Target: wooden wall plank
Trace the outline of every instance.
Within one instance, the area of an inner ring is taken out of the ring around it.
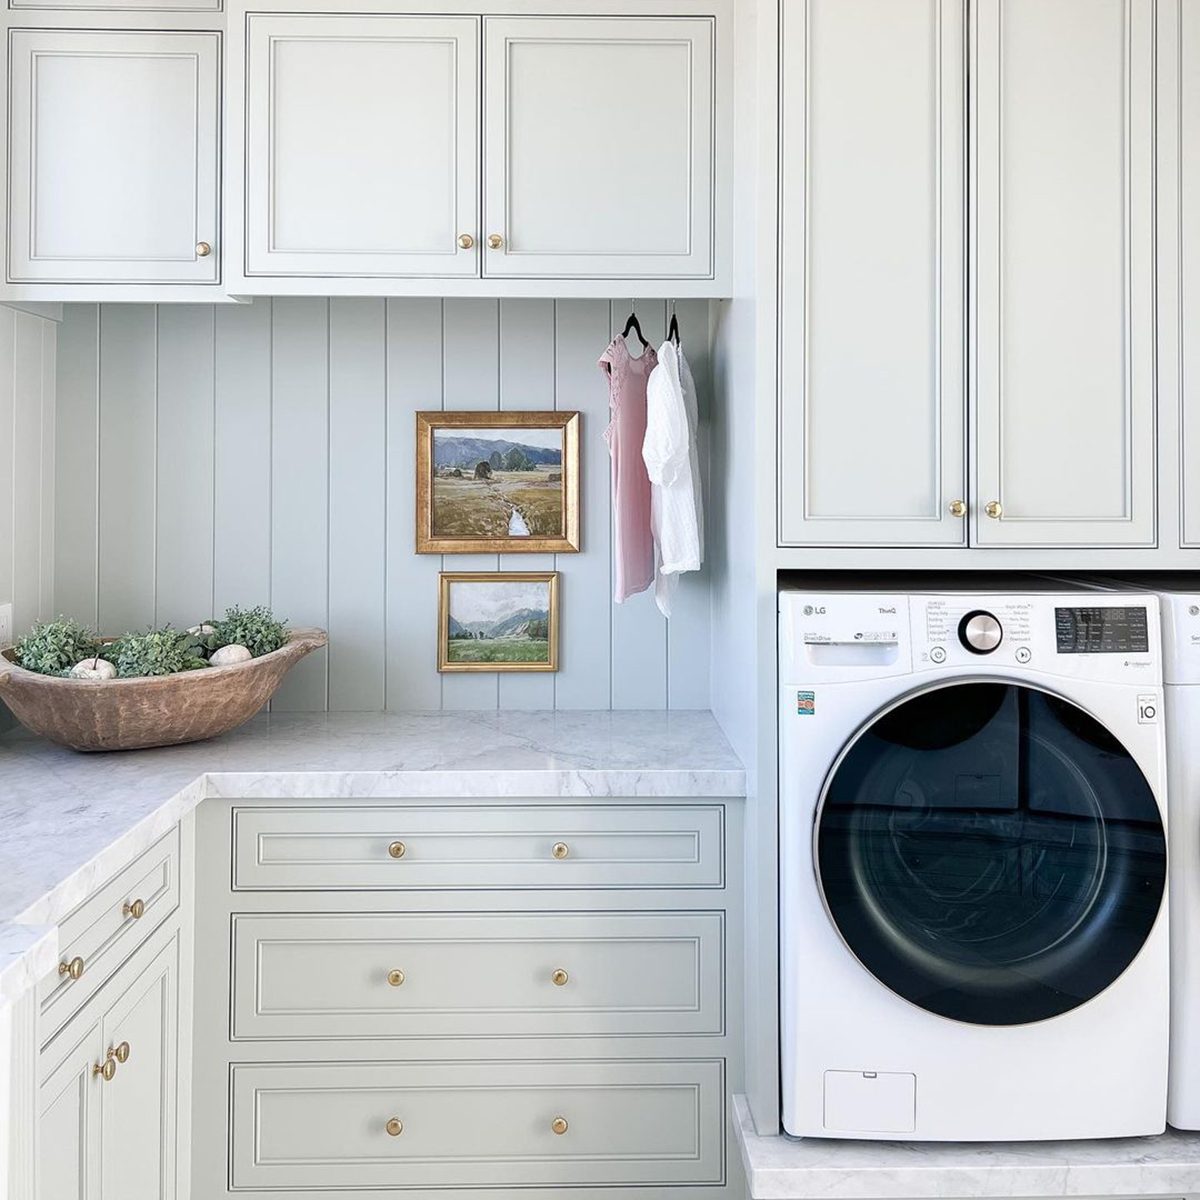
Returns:
[[[161,305],[158,316],[157,371],[157,542],[155,560],[155,622],[185,629],[213,615],[214,407],[214,305]]]
[[[155,410],[157,310],[149,304],[105,305],[100,316],[99,467],[98,607],[100,632],[112,635],[147,629],[154,621],[156,516],[155,507],[156,436]]]
[[[442,563],[440,555],[415,554],[415,412],[441,409],[443,389],[443,316],[441,300],[399,298],[387,300],[387,400],[386,661],[386,707],[391,710],[424,710],[442,707],[442,678],[436,670],[437,577]]]
[[[14,568],[15,531],[17,518],[14,485],[14,461],[17,453],[15,434],[15,362],[16,312],[0,306],[0,602],[12,602],[15,579]],[[20,635],[21,630],[14,625],[14,634]]]
[[[502,410],[553,410],[555,406],[555,302],[551,300],[517,300],[500,300],[499,349],[499,403]],[[498,675],[498,704],[503,709],[553,709],[555,702],[555,675],[547,673]],[[499,556],[499,569],[506,571],[548,571],[556,569],[556,555],[507,554]],[[569,561],[577,557],[564,555],[563,559]],[[564,611],[560,624],[566,624]]]
[[[55,373],[56,377],[54,595],[56,615],[60,613],[94,626],[98,621],[98,512],[100,306],[93,304],[66,304],[57,336]]]
[[[10,506],[13,524],[9,546],[11,550],[13,625],[15,631],[26,632],[38,618],[41,580],[40,541],[42,526],[41,452],[42,334],[44,319],[17,311],[14,315],[12,369],[11,373],[12,407],[11,437],[4,453],[11,460],[12,502]]]
[[[271,603],[275,613],[295,626],[328,626],[328,300],[308,298],[278,298],[273,301],[272,340],[272,506]],[[327,705],[327,655],[323,652],[308,657],[291,670],[272,703],[273,711],[322,711]]]
[[[41,409],[40,420],[41,460],[40,483],[42,501],[39,555],[39,596],[38,619],[44,621],[54,618],[55,476],[56,397],[55,363],[58,324],[52,320],[43,320],[41,334]]]
[[[611,669],[612,673],[612,708],[617,709],[665,709],[667,702],[667,641],[666,622],[655,604],[652,587],[612,607],[612,631]],[[637,313],[644,336],[656,350],[666,335],[666,302],[644,300],[637,303]],[[614,300],[611,305],[610,326],[613,337],[620,333],[629,314],[630,301]]]
[[[339,711],[366,711],[383,709],[385,693],[386,384],[386,336],[384,299],[331,299],[329,348],[329,708]]]
[[[213,583],[215,612],[219,615],[232,605],[247,607],[271,603],[272,404],[272,300],[256,299],[252,304],[218,307],[215,314],[214,381],[215,426]]]
[[[499,405],[499,301],[469,298],[444,300],[444,384],[443,405],[446,410],[496,410]],[[496,673],[445,673],[442,684],[443,706],[448,709],[497,709],[499,701],[499,685]],[[492,571],[498,569],[499,555],[456,555],[443,555],[443,569],[449,571]]]

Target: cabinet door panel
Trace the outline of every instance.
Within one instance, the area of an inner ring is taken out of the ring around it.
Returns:
[[[104,1050],[127,1042],[130,1054],[101,1092],[101,1200],[172,1200],[176,1193],[175,1160],[177,1053],[176,1039],[178,968],[178,942],[174,939],[123,992],[102,1021]]]
[[[967,524],[949,506],[965,496],[964,385],[965,28],[963,0],[800,0],[783,6],[779,496],[780,541],[785,544],[963,545]]]
[[[1179,132],[1180,208],[1181,236],[1179,269],[1181,273],[1180,302],[1180,323],[1182,374],[1182,451],[1179,455],[1183,517],[1182,544],[1189,547],[1200,547],[1200,0],[1182,0],[1180,12]]]
[[[69,1051],[42,1082],[39,1092],[38,1163],[37,1189],[39,1200],[94,1200],[98,1196],[99,1126],[96,1094],[105,1084],[93,1074],[93,1066],[103,1058],[99,1024],[66,1027],[59,1037],[72,1045]]]
[[[713,23],[710,18],[505,18],[486,18],[485,234],[502,236],[503,246],[484,250],[485,275],[517,277],[709,277],[713,267],[714,114]]]
[[[11,34],[9,228],[9,280],[39,282],[214,282],[218,277],[218,254],[197,255],[197,242],[217,243],[218,34],[43,30],[13,30]]]
[[[1155,540],[1154,382],[1153,0],[980,0],[977,11],[976,128],[976,532],[980,545],[1150,545]],[[993,500],[1003,507],[997,520],[978,511]]]
[[[247,274],[361,276],[475,275],[478,271],[478,19],[470,17],[361,16],[252,14],[247,20]],[[470,233],[476,246],[463,250],[456,239]]]

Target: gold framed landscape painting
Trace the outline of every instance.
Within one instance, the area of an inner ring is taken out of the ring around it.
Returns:
[[[579,551],[579,412],[419,412],[416,416],[416,549],[418,553],[567,553]]]
[[[558,670],[559,578],[558,572],[443,572],[439,574],[438,671],[554,671]]]

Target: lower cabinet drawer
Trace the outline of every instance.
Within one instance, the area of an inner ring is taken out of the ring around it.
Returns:
[[[723,1032],[723,915],[718,912],[659,913],[321,914],[234,915],[233,1037],[237,1038],[387,1038],[719,1034]]]
[[[475,1187],[722,1183],[723,1179],[723,1075],[721,1059],[656,1061],[232,1064],[232,1185],[234,1190]]]

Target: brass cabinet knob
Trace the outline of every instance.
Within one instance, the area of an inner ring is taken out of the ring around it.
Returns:
[[[559,986],[564,986],[568,981],[569,977],[567,971],[560,969],[555,969],[552,974],[551,979],[554,985]]]
[[[139,898],[130,902],[126,902],[123,906],[122,912],[124,916],[137,920],[143,917],[145,910],[145,904],[143,900]]]
[[[500,249],[504,244],[502,236],[498,234],[493,234],[488,237],[487,242],[490,249],[495,250]]]
[[[84,960],[80,957],[76,956],[69,961],[60,962],[58,969],[58,973],[60,977],[68,977],[73,981],[80,979],[84,972],[85,966]]]
[[[204,241],[199,241],[196,246],[196,255],[201,258],[209,256],[212,251],[211,243]]]
[[[967,513],[967,505],[962,499],[955,499],[950,502],[948,508],[951,515],[956,518],[963,518]]]
[[[463,233],[458,236],[457,242],[460,248],[464,250],[468,250],[472,249],[475,243],[474,237],[468,233]]]
[[[102,1063],[93,1064],[93,1077],[99,1076],[106,1082],[110,1081],[114,1078],[117,1068],[117,1064],[110,1050],[110,1056]]]
[[[403,1123],[399,1118],[393,1117],[387,1121],[385,1128],[388,1135],[396,1137],[402,1133],[404,1128]]]
[[[390,986],[395,987],[401,986],[405,981],[405,973],[399,969],[393,969],[387,973],[387,981]]]
[[[1002,516],[1003,510],[1002,504],[997,500],[992,500],[985,505],[985,512],[988,517],[994,519],[998,519]]]
[[[399,859],[405,856],[407,847],[403,841],[394,841],[388,845],[388,854],[394,859]]]
[[[555,859],[560,860],[567,858],[569,854],[569,848],[567,844],[563,842],[556,842],[552,848],[552,854]]]
[[[129,1060],[131,1051],[130,1045],[127,1041],[123,1041],[111,1052],[118,1063],[124,1064]]]
[[[553,1119],[551,1123],[551,1129],[554,1134],[558,1135],[562,1135],[566,1133],[568,1129],[568,1123],[565,1118],[558,1116]]]

